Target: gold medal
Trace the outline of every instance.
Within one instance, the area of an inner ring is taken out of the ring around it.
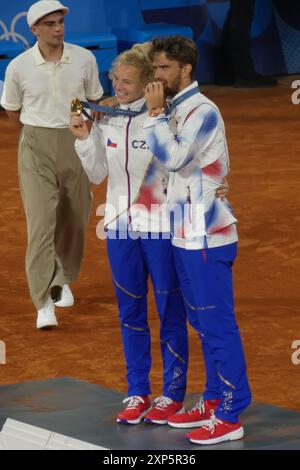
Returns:
[[[81,101],[77,98],[76,98],[72,100],[71,105],[71,112],[76,112],[78,116],[82,113],[83,107],[83,105]]]

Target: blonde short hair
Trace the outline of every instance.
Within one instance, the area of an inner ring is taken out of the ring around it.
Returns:
[[[135,44],[132,48],[121,53],[117,56],[112,65],[109,75],[110,79],[113,80],[116,66],[120,64],[125,65],[129,65],[134,66],[140,70],[140,77],[143,84],[148,83],[153,80],[153,70],[152,63],[149,58],[149,54],[151,47],[151,42],[146,42],[144,43],[139,43]]]

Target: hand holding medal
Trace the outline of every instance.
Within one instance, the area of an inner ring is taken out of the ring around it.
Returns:
[[[78,99],[76,98],[72,100],[71,105],[71,112],[70,116],[71,116],[69,128],[75,137],[80,140],[84,140],[88,138],[89,134],[89,130],[85,120],[84,120],[82,115],[83,107],[82,102]]]

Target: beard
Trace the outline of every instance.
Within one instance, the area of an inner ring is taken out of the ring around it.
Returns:
[[[178,75],[178,76],[168,83],[167,82],[163,82],[165,97],[169,98],[173,98],[180,90],[181,80],[181,75]]]

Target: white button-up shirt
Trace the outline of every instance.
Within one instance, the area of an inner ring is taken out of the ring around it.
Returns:
[[[72,99],[76,97],[82,100],[97,100],[101,98],[103,90],[99,80],[99,73],[94,55],[90,51],[78,46],[64,43],[63,53],[59,63],[48,62],[43,58],[37,42],[33,47],[21,54],[9,63],[6,71],[4,87],[1,104],[7,111],[21,111],[20,119],[23,124],[41,127],[54,128],[68,128],[70,117],[70,104]]]

